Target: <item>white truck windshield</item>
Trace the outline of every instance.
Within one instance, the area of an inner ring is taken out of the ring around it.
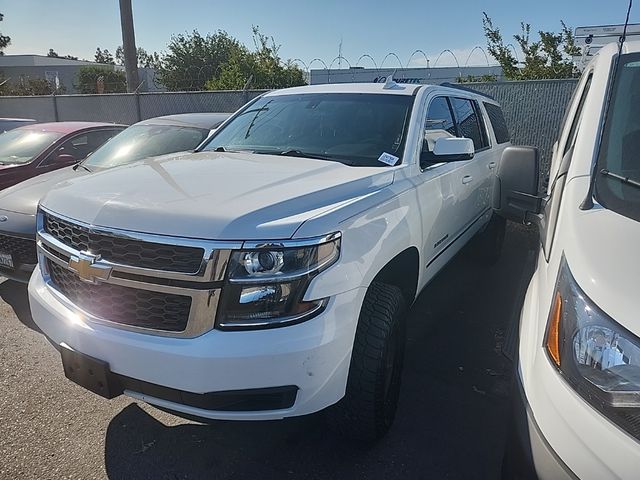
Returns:
[[[595,195],[599,202],[607,208],[640,222],[640,54],[634,53],[621,56],[612,93],[610,108],[604,129],[595,180]]]

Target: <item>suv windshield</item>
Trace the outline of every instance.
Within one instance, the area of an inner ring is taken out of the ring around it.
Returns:
[[[23,164],[29,162],[64,135],[62,133],[41,131],[30,129],[15,129],[10,131],[0,134],[0,164],[4,165],[9,164]]]
[[[640,222],[640,53],[621,55],[618,70],[612,92],[612,97],[602,139],[595,180],[595,194],[598,201],[605,207]]]
[[[100,169],[109,168],[129,163],[143,158],[190,150],[194,150],[209,135],[209,130],[200,128],[169,125],[133,125],[117,135],[98,149],[81,164],[92,169]]]
[[[250,105],[216,134],[206,146],[205,150],[231,151],[236,150],[251,151],[255,153],[277,154],[336,161],[355,166],[386,166],[379,158],[385,153],[392,155],[383,157],[387,163],[400,163],[414,97],[407,95],[375,94],[328,93],[314,94],[309,93],[271,96],[263,97]]]

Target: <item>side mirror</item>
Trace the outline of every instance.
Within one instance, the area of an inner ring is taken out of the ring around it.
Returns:
[[[542,199],[538,195],[540,159],[538,148],[522,146],[513,147],[506,148],[503,152],[500,164],[498,169],[496,182],[494,190],[493,207],[495,213],[507,219],[520,223],[527,223],[533,220],[530,216],[540,214],[542,210]]]
[[[65,164],[72,164],[77,162],[77,159],[72,155],[62,153],[64,154],[60,154],[55,157],[55,163],[60,164],[60,163]]]
[[[433,153],[437,162],[447,162],[464,161],[472,159],[474,155],[475,148],[472,140],[467,138],[449,137],[440,137],[435,142]]]

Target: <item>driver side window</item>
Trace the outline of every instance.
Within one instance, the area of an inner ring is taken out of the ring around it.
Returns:
[[[432,152],[437,139],[443,137],[457,137],[457,131],[451,108],[450,103],[447,97],[435,97],[429,105],[423,135],[423,140],[420,160],[421,168],[425,168],[433,164],[438,162]]]
[[[49,166],[55,164],[71,165],[82,160],[95,150],[105,142],[119,132],[119,130],[112,130],[100,130],[87,132],[73,137],[65,141],[52,152],[40,163],[39,167]]]

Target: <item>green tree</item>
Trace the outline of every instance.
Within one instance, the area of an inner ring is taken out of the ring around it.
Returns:
[[[459,76],[456,80],[457,83],[464,83],[487,82],[497,82],[497,76],[492,74],[485,74],[480,76],[469,75],[465,76]]]
[[[115,65],[114,56],[106,49],[102,50],[98,47],[95,54],[94,59],[96,63]]]
[[[107,67],[93,66],[86,66],[79,69],[75,86],[79,93],[88,94],[99,93],[99,84],[103,84],[103,89],[102,93],[122,93],[127,91],[126,86],[126,77],[124,71],[116,70]]]
[[[70,55],[66,55],[62,56],[60,55],[52,49],[49,49],[48,54],[47,52],[47,57],[60,58],[74,60],[78,60],[78,57],[75,57]]]
[[[239,49],[221,69],[219,75],[213,77],[207,82],[206,87],[211,90],[242,89],[246,86],[257,89],[282,88],[304,85],[306,84],[304,72],[291,61],[283,62],[279,55],[280,45],[276,44],[273,38],[261,33],[258,27],[254,25],[253,30],[254,51],[249,51],[245,49]]]
[[[2,35],[1,31],[0,34],[0,56],[4,55],[4,49],[11,44],[11,40],[9,36]],[[4,16],[1,12],[0,15],[0,22],[3,21]]]
[[[45,78],[21,78],[17,83],[6,83],[0,87],[0,95],[15,96],[29,96],[59,94],[63,94],[66,90],[64,86],[60,86],[57,90]]]
[[[579,73],[572,60],[571,56],[580,54],[580,50],[575,44],[575,40],[571,29],[561,20],[561,31],[557,33],[545,31],[538,31],[539,38],[536,42],[531,39],[531,28],[530,24],[521,23],[521,33],[513,36],[524,55],[524,59],[520,66],[513,51],[505,44],[499,28],[495,26],[487,13],[483,12],[483,26],[489,52],[500,65],[506,78],[512,80],[555,79],[577,77]]]
[[[202,35],[195,29],[192,33],[173,35],[167,47],[167,52],[162,55],[161,61],[157,67],[158,76],[161,83],[170,91],[197,90],[203,90],[208,80],[219,75],[223,65],[227,64],[232,59],[246,49],[234,38],[223,31],[218,31],[212,34]]]
[[[148,53],[144,48],[138,46],[137,51],[137,62],[139,68],[157,68],[161,61],[160,56],[157,52]],[[124,65],[124,52],[122,46],[118,46],[115,52],[115,60],[118,65]]]

